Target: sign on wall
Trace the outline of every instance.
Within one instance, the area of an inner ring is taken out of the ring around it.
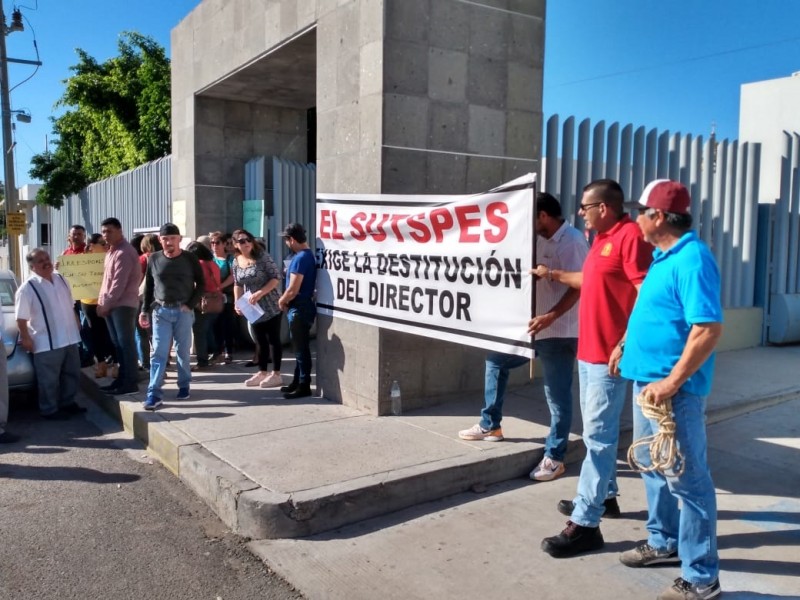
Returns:
[[[467,196],[317,195],[317,305],[320,313],[376,326],[497,351],[532,356],[527,326],[531,311],[532,277],[527,274],[532,262],[535,175],[528,175],[484,194]]]
[[[27,226],[25,212],[9,212],[6,216],[7,229],[10,234],[15,235],[25,234]]]

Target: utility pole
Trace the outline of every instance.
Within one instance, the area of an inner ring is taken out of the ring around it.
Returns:
[[[6,46],[6,37],[9,32],[1,0],[0,1],[0,111],[2,122],[2,149],[3,153],[6,225],[8,229],[8,214],[17,212],[17,193],[14,170],[14,158],[12,146],[11,115],[8,76],[8,60]],[[18,279],[21,277],[18,242],[18,234],[11,234],[7,232],[10,269],[14,272]]]

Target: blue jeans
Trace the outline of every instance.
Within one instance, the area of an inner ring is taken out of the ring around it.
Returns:
[[[499,429],[502,418],[502,411],[510,369],[516,368],[529,362],[528,358],[521,356],[492,352],[487,355],[485,363],[485,384],[484,388],[485,398],[485,405],[481,413],[480,426],[485,430]]]
[[[151,347],[150,343],[151,337],[150,329],[145,329],[140,326],[137,318],[135,325],[135,338],[137,353],[137,357],[139,362],[143,368],[149,370],[150,366],[150,361]],[[141,312],[141,303],[139,309]]]
[[[120,366],[118,379],[113,383],[120,388],[127,390],[137,389],[138,373],[137,354],[135,338],[135,323],[138,311],[136,307],[121,306],[111,310],[106,319],[109,335],[115,350],[116,358]]]
[[[541,361],[544,374],[544,390],[551,416],[550,431],[545,441],[545,455],[562,463],[567,452],[569,433],[571,428],[573,401],[572,390],[573,376],[577,346],[577,338],[550,338],[534,341],[534,348]]]
[[[310,330],[316,315],[316,307],[314,302],[309,298],[296,297],[291,303],[287,315],[291,340],[296,359],[296,365],[293,380],[302,384],[311,384],[312,362],[310,347]],[[267,348],[262,348],[260,352],[266,352]]]
[[[566,453],[572,418],[572,382],[577,343],[576,338],[550,338],[533,342],[538,357],[541,361],[544,373],[544,390],[551,416],[550,431],[545,441],[545,455],[555,460],[563,461]],[[486,358],[485,383],[485,406],[481,413],[480,426],[484,429],[495,429],[500,427],[506,387],[509,376],[509,370],[526,364],[529,360],[525,357],[491,352]]]
[[[679,391],[672,401],[673,405],[672,415],[675,422],[677,447],[684,459],[685,471],[680,477],[658,473],[642,473],[648,505],[648,544],[657,549],[677,549],[682,563],[681,578],[694,584],[710,584],[718,578],[719,568],[716,531],[717,515],[715,489],[708,466],[705,418],[706,398]],[[658,433],[657,421],[646,418],[638,404],[634,403],[633,412],[634,440]],[[636,457],[641,464],[647,466],[651,464],[647,446],[637,448]],[[643,382],[634,382],[634,398],[647,384]]]
[[[618,488],[616,480],[616,463],[621,415],[624,405],[628,383],[625,379],[609,375],[607,363],[595,364],[578,360],[578,368],[580,384],[580,400],[583,423],[583,440],[587,451],[581,469],[571,520],[576,524],[587,527],[598,527],[604,509],[603,502],[608,498],[618,495]]]
[[[160,399],[171,345],[174,340],[177,357],[178,377],[178,388],[188,388],[191,382],[190,355],[192,338],[193,310],[185,311],[178,308],[168,308],[156,305],[152,314],[151,322],[154,350],[151,360],[150,379],[148,389],[148,395]]]

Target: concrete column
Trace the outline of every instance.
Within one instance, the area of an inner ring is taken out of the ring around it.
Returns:
[[[545,0],[355,0],[339,2],[319,0],[317,30],[317,184],[319,192],[386,193],[471,193],[483,191],[524,173],[538,170],[542,129],[542,83]],[[405,409],[441,401],[461,391],[483,389],[483,351],[332,318],[321,317],[318,324],[318,382],[325,396],[374,414],[385,414],[389,407],[388,391],[393,379],[400,381]]]
[[[195,237],[211,230],[231,230],[242,226],[242,202],[244,194],[244,164],[257,155],[274,156],[305,162],[307,157],[307,128],[306,111],[314,105],[314,90],[298,90],[297,82],[285,73],[314,70],[313,53],[308,61],[304,52],[293,53],[298,33],[312,31],[319,0],[203,0],[172,32],[172,44],[173,220],[185,235]]]

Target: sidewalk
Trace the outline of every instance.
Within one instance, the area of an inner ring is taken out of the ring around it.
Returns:
[[[674,565],[635,570],[621,565],[617,556],[645,539],[646,502],[642,480],[620,462],[618,475],[622,518],[601,521],[605,548],[573,559],[554,559],[540,550],[541,538],[559,533],[567,519],[554,509],[558,500],[575,496],[578,465],[568,470],[568,476],[546,484],[515,480],[493,486],[486,494],[463,493],[305,539],[252,541],[248,547],[309,599],[344,600],[380,598],[387,600],[418,600],[437,598],[524,600],[609,600],[653,598],[670,586],[681,570]],[[724,600],[783,600],[800,598],[800,423],[800,398],[709,426],[709,459],[718,494],[718,544],[721,561],[720,579]]]
[[[469,490],[482,491],[491,484],[526,476],[542,455],[543,441],[550,423],[540,380],[509,393],[503,425],[506,443],[467,442],[457,439],[457,432],[475,423],[482,404],[482,393],[466,395],[462,400],[396,417],[373,417],[318,397],[286,402],[278,390],[246,389],[242,383],[254,370],[228,364],[215,371],[194,373],[190,401],[172,401],[177,390],[173,372],[166,382],[163,408],[152,414],[141,409],[145,386],[140,394],[111,398],[101,393],[88,369],[83,380],[85,391],[113,414],[171,470],[211,506],[227,526],[240,535],[254,539],[304,537]],[[714,388],[709,400],[709,422],[714,422],[800,396],[800,347],[765,347],[719,353]],[[579,411],[576,406],[570,457],[573,462],[581,452]],[[552,486],[564,486],[563,497],[570,497],[575,482],[566,478]],[[623,416],[624,445],[630,437],[630,409]],[[560,529],[560,517],[548,510],[549,530]],[[574,462],[567,469],[571,477],[579,470]],[[509,487],[525,490],[529,487],[516,482]],[[290,361],[285,361],[284,373],[292,368]]]

